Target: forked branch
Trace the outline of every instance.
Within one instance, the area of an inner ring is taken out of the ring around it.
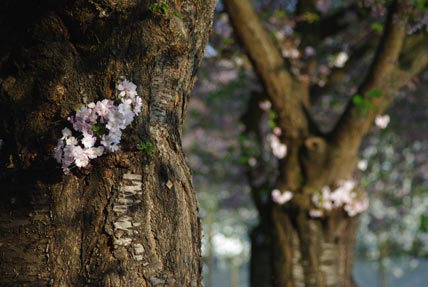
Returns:
[[[284,61],[280,52],[269,35],[262,26],[249,0],[227,0],[223,1],[233,26],[236,35],[240,40],[248,55],[260,80],[264,87],[268,97],[272,103],[274,110],[278,113],[281,120],[280,126],[289,138],[297,138],[307,130],[307,123],[303,108],[301,93],[294,93],[302,84],[297,80],[293,78],[284,65]]]
[[[359,88],[358,95],[358,101],[355,100],[355,95],[349,102],[346,109],[330,135],[331,142],[340,149],[345,149],[354,154],[356,153],[363,137],[367,132],[377,114],[382,114],[393,99],[394,95],[406,82],[399,78],[398,62],[406,36],[406,26],[409,12],[409,8],[405,1],[394,1],[389,8],[384,32],[374,59],[366,78]],[[413,75],[419,72],[425,64],[423,59],[419,64],[414,63],[411,74]],[[364,104],[368,105],[368,110],[361,106]],[[413,55],[421,57],[420,52]]]

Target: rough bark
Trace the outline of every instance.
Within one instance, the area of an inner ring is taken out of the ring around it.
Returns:
[[[339,181],[351,178],[355,169],[357,155],[362,139],[366,135],[376,116],[383,113],[401,87],[426,67],[428,63],[426,33],[419,37],[407,37],[406,26],[411,4],[409,1],[391,1],[386,20],[383,34],[368,72],[358,91],[362,98],[370,102],[371,109],[362,114],[359,106],[350,99],[347,106],[335,127],[329,133],[323,134],[310,116],[310,94],[315,91],[310,86],[310,80],[293,76],[270,36],[263,28],[249,0],[223,0],[236,35],[242,44],[264,89],[266,96],[272,103],[272,110],[278,114],[277,124],[282,130],[281,141],[287,144],[288,152],[286,158],[278,161],[279,174],[272,189],[293,191],[293,199],[283,207],[265,199],[262,190],[266,190],[266,186],[256,186],[250,183],[253,197],[260,215],[262,224],[269,223],[271,246],[271,256],[273,279],[272,286],[303,287],[332,287],[355,286],[352,277],[353,250],[358,220],[348,216],[342,209],[336,209],[317,219],[309,217],[309,210],[313,208],[312,195],[325,186],[336,188]],[[314,44],[323,36],[319,28],[313,26],[329,22],[329,19],[321,19],[319,24],[301,24],[302,42]],[[246,121],[246,133],[254,133],[257,139],[263,138],[258,127],[259,121]],[[296,14],[312,11],[315,2],[302,0],[298,4]],[[257,102],[252,99],[247,114],[256,116]],[[264,261],[265,257],[258,257],[261,253],[256,251],[252,256],[252,262]],[[382,91],[380,97],[370,98],[367,94],[376,89]],[[257,166],[252,172],[262,171],[263,166]],[[252,281],[252,286],[259,286],[257,281]],[[257,163],[263,162],[263,158],[258,158]],[[260,250],[255,246],[254,251]],[[352,63],[352,58],[347,62]]]
[[[4,140],[0,158],[0,286],[201,286],[200,240],[201,230],[197,204],[189,170],[181,146],[181,130],[187,104],[211,26],[215,0],[161,1],[169,7],[168,11],[156,11],[150,8],[162,2],[148,1],[87,1],[70,1],[3,1],[0,5],[0,34],[5,40],[0,45],[0,138]],[[121,75],[138,84],[138,92],[143,99],[142,111],[135,124],[126,130],[120,151],[92,161],[91,166],[84,169],[73,169],[70,175],[65,176],[52,158],[53,147],[75,106],[106,98],[114,99],[114,87]],[[135,149],[136,144],[149,139],[156,145],[153,154],[148,155]]]
[[[273,286],[308,287],[356,287],[352,277],[355,240],[358,222],[356,218],[349,219],[339,213],[321,220],[310,218],[305,210],[285,213],[276,206],[272,212],[274,225],[272,229],[273,247],[275,251],[272,256],[274,272]]]

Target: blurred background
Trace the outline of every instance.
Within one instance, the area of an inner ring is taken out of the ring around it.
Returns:
[[[213,32],[199,73],[198,80],[190,101],[183,138],[183,145],[193,172],[194,184],[197,192],[204,233],[203,237],[204,279],[206,287],[249,286],[250,232],[257,226],[258,216],[253,204],[246,174],[248,167],[257,164],[251,153],[259,153],[243,133],[244,127],[242,120],[252,93],[261,93],[262,89],[244,52],[235,38],[226,13],[220,2],[217,9]],[[373,126],[361,149],[358,167],[359,184],[369,192],[370,207],[360,218],[360,227],[357,240],[354,273],[355,279],[361,287],[426,287],[428,276],[428,87],[427,81],[428,75],[426,70],[420,77],[416,78],[403,89],[387,112],[390,120],[387,126]],[[295,23],[291,15],[297,1],[253,1],[264,26],[278,42],[284,57],[292,61],[301,61],[305,53],[320,53],[326,61],[316,69],[318,75],[316,85],[323,88],[325,76],[340,65],[358,31],[352,30],[338,38],[327,39],[321,51],[300,47],[293,29]],[[323,96],[314,102],[313,116],[327,129],[331,127],[350,95],[354,94],[360,71],[365,69],[372,54],[366,57],[361,57],[355,71],[342,78],[339,84],[324,91]],[[382,7],[378,6],[378,10],[370,8],[371,20],[367,27],[374,33],[381,29]],[[333,1],[318,1],[320,13],[340,8],[346,1]],[[269,115],[264,116],[265,125],[269,126]],[[356,16],[351,13],[347,17],[351,19]]]

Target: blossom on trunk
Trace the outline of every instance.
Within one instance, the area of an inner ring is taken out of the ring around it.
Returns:
[[[267,137],[267,141],[269,142],[273,155],[279,159],[283,159],[286,156],[287,152],[287,147],[285,144],[281,143],[279,137],[274,134],[269,134]]]
[[[276,204],[282,205],[291,200],[293,196],[293,193],[290,191],[286,191],[282,193],[277,189],[274,189],[271,194],[273,202],[278,203]]]
[[[62,129],[62,136],[54,149],[54,157],[62,166],[64,173],[67,174],[73,164],[78,167],[84,167],[88,165],[90,160],[98,157],[107,152],[114,152],[118,150],[122,135],[122,131],[133,122],[134,118],[140,113],[142,105],[142,100],[138,95],[136,90],[137,86],[133,83],[127,80],[123,80],[117,84],[117,89],[121,98],[121,103],[117,105],[111,100],[105,99],[96,103],[92,102],[76,111],[76,114],[67,118],[73,127],[74,131],[67,128]],[[79,135],[75,137],[73,133]]]
[[[354,190],[356,185],[355,181],[351,180],[344,180],[338,182],[336,189],[332,190],[328,186],[324,186],[321,191],[317,192],[312,195],[312,203],[317,208],[309,211],[310,217],[320,217],[324,216],[324,211],[329,211],[335,209],[343,208],[347,213],[351,217],[363,212],[368,208],[368,198],[364,195],[358,195]]]

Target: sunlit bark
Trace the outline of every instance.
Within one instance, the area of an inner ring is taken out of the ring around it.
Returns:
[[[196,199],[189,169],[183,155],[181,144],[182,124],[188,100],[210,31],[215,1],[205,0],[185,1],[162,1],[169,9],[159,10],[154,8],[155,1],[37,1],[4,1],[0,4],[1,22],[0,33],[4,40],[0,45],[0,138],[5,141],[1,151],[0,181],[0,286],[201,286],[201,258],[200,250],[201,230]],[[105,98],[115,99],[114,91],[116,83],[123,75],[138,85],[138,92],[143,99],[142,111],[135,123],[125,131],[120,151],[94,160],[89,167],[82,169],[74,168],[70,174],[65,176],[52,157],[53,148],[75,107]],[[149,139],[156,145],[152,155],[136,150],[136,145]]]

